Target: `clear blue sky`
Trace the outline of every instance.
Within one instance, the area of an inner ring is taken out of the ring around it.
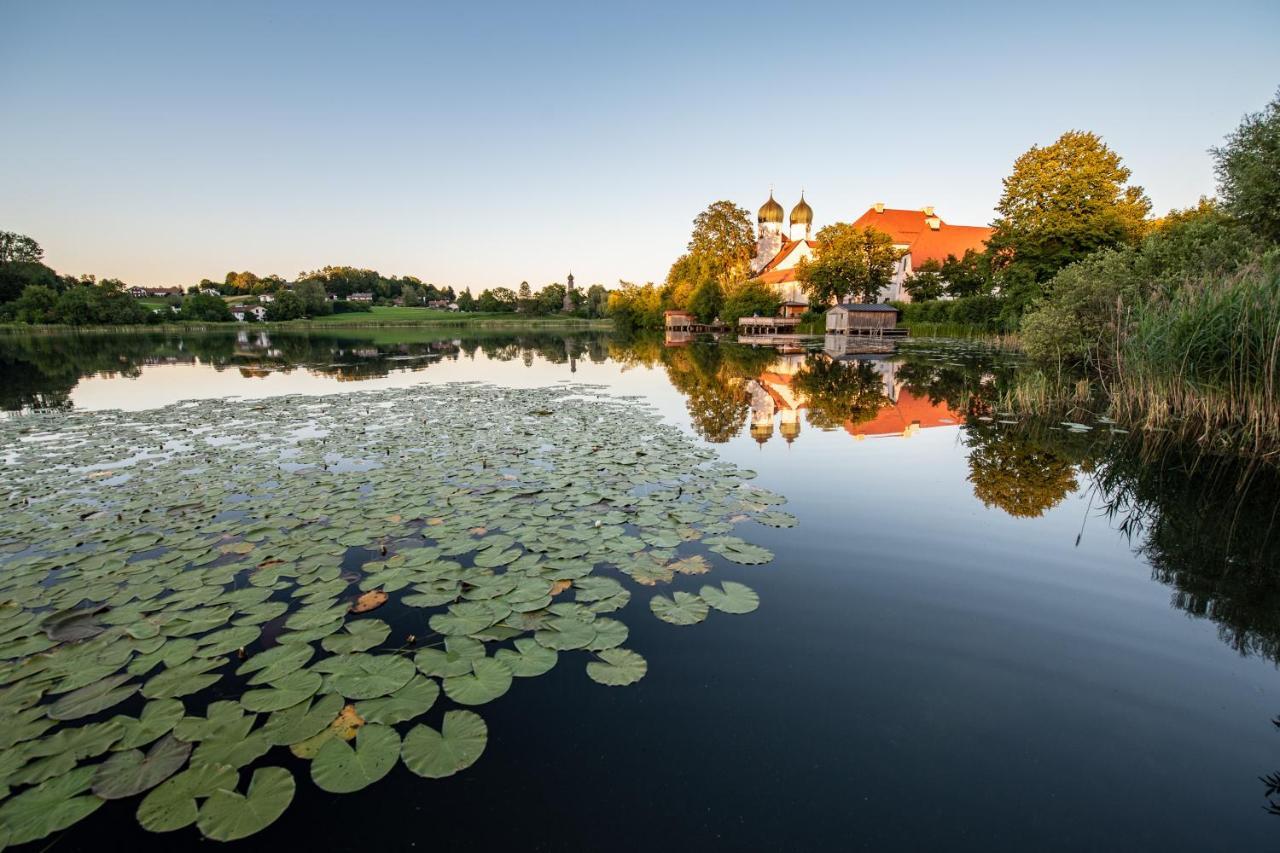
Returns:
[[[804,187],[819,224],[851,219],[876,200],[904,208],[933,204],[948,222],[989,222],[1004,177],[1017,154],[1070,128],[1094,130],[1122,155],[1160,212],[1214,192],[1208,148],[1280,87],[1280,3],[962,3],[490,4],[71,3],[0,0],[5,127],[0,135],[0,228],[29,234],[45,245],[47,261],[61,272],[119,277],[140,285],[185,284],[237,268],[293,277],[298,271],[343,262],[456,286],[541,285],[574,270],[579,283],[659,279],[686,242],[691,219],[710,201],[727,197],[755,212],[772,185],[788,209]]]

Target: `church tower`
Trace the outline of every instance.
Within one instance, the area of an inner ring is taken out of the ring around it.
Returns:
[[[802,191],[801,198],[797,205],[792,210],[789,218],[790,234],[790,240],[811,240],[811,230],[813,218],[813,210],[806,202]]]
[[[771,189],[767,202],[758,210],[758,237],[755,256],[752,262],[752,273],[756,274],[770,261],[774,258],[781,249],[783,242],[782,228],[784,211],[782,207],[773,197]]]
[[[571,312],[573,308],[572,294],[574,289],[574,275],[570,272],[567,278],[567,283],[563,300],[562,312],[567,313]]]

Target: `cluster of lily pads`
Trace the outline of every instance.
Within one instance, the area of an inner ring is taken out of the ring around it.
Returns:
[[[648,586],[711,570],[704,548],[740,565],[766,563],[772,554],[731,534],[741,520],[791,527],[779,496],[749,484],[752,473],[724,462],[634,400],[609,398],[586,386],[523,390],[454,384],[316,398],[188,403],[141,413],[57,413],[0,420],[0,847],[38,839],[78,822],[110,799],[139,797],[137,819],[145,829],[161,833],[194,825],[209,839],[237,840],[269,826],[288,807],[296,788],[291,771],[262,763],[281,748],[309,761],[313,783],[330,793],[356,791],[384,777],[399,761],[417,775],[438,780],[471,766],[487,746],[487,725],[472,708],[501,697],[516,680],[545,674],[566,654],[585,660],[586,676],[604,685],[630,685],[645,676],[647,661],[625,645],[630,630],[616,616],[633,595],[625,580]],[[731,581],[653,597],[649,609],[665,622],[689,626],[715,611],[747,614],[759,605],[752,589]]]

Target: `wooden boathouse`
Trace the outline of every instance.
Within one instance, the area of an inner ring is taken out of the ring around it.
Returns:
[[[825,330],[827,335],[854,335],[880,337],[895,337],[905,335],[906,329],[897,329],[898,311],[894,306],[882,303],[840,303],[827,310],[825,317]]]

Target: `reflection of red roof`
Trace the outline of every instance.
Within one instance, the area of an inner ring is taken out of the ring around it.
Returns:
[[[922,210],[884,209],[883,213],[877,213],[874,207],[869,209],[852,224],[857,227],[872,227],[890,235],[896,244],[909,246],[912,267],[917,268],[927,260],[944,261],[949,254],[960,259],[968,249],[982,252],[994,229],[988,227],[951,225],[938,218],[939,227],[936,231],[928,226],[929,216]]]
[[[963,421],[963,416],[958,412],[951,410],[946,403],[932,404],[927,397],[918,397],[904,388],[899,394],[897,403],[885,405],[873,419],[856,424],[851,421],[845,421],[845,429],[851,436],[900,435],[912,424],[917,424],[922,428],[957,425]]]

